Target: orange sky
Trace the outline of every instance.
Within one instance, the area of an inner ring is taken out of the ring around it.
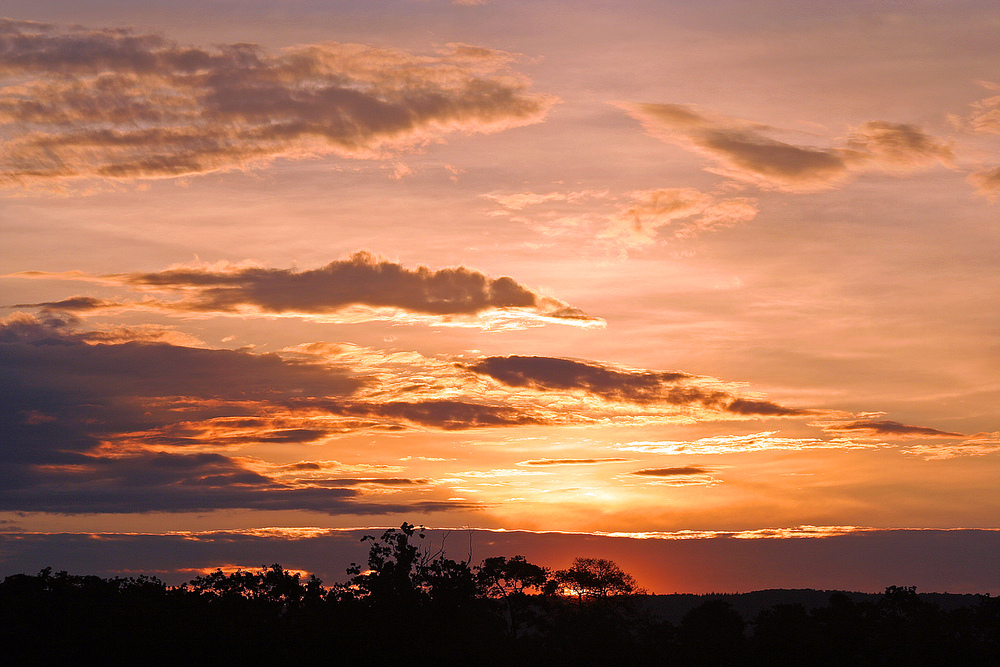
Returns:
[[[415,524],[579,535],[642,534],[695,531],[706,553],[741,553],[729,533],[763,532],[789,563],[806,539],[833,561],[849,553],[857,577],[775,564],[773,576],[718,574],[727,587],[875,585],[883,570],[864,571],[866,548],[897,556],[901,568],[961,548],[968,562],[925,584],[997,591],[996,573],[962,579],[969,563],[996,562],[996,543],[972,529],[999,529],[998,319],[1000,80],[995,7],[986,2],[843,3],[822,8],[786,2],[615,3],[390,1],[380,2],[178,2],[167,13],[148,3],[8,1],[0,25],[0,334],[3,570],[87,566],[62,553],[55,536],[301,528],[338,529]],[[577,537],[511,543],[558,567]],[[317,567],[278,532],[267,533],[277,561],[288,567]],[[665,552],[636,546],[632,569],[654,578]],[[712,591],[712,573],[704,567],[673,586]],[[17,539],[54,539],[50,552]],[[645,584],[666,593],[670,578]]]

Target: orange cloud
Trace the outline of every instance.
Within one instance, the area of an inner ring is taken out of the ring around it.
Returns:
[[[483,196],[500,205],[486,214],[493,216],[507,215],[548,236],[559,236],[572,233],[589,235],[603,245],[609,245],[622,249],[637,248],[654,243],[664,229],[671,228],[674,237],[684,239],[754,220],[758,212],[757,199],[747,197],[726,197],[689,188],[660,188],[632,191],[616,197],[608,191],[588,190],[539,194],[531,192],[505,194],[491,193]],[[589,205],[585,213],[579,213],[577,207],[585,202]],[[595,201],[602,210],[594,211]],[[549,210],[537,211],[544,204]]]
[[[958,438],[967,437],[959,433],[943,431],[933,428],[909,425],[890,420],[863,419],[846,422],[823,422],[816,424],[829,432],[846,432],[857,433],[867,437],[874,437],[891,436],[907,438]]]
[[[973,110],[968,119],[972,129],[978,132],[992,134],[1000,134],[1000,94],[996,94],[973,103]],[[992,91],[1000,91],[1000,87],[995,83],[983,81],[979,84]]]
[[[723,435],[707,437],[692,441],[635,441],[614,446],[615,450],[643,453],[673,455],[679,454],[698,455],[741,453],[760,451],[787,450],[799,450],[815,448],[832,448],[845,449],[868,448],[874,445],[863,443],[855,443],[849,440],[841,439],[828,440],[820,438],[794,438],[777,436],[778,431],[766,431],[747,435]]]
[[[11,138],[0,147],[0,183],[19,185],[70,178],[137,179],[164,178],[246,168],[283,158],[296,159],[329,154],[359,158],[378,158],[458,132],[489,133],[541,121],[555,100],[549,96],[527,92],[528,81],[510,70],[513,54],[460,44],[450,44],[431,56],[355,44],[308,44],[273,53],[253,44],[231,44],[206,48],[182,46],[159,35],[137,33],[129,29],[59,29],[51,25],[0,18],[0,125]]]
[[[976,187],[978,192],[992,201],[995,201],[1000,193],[1000,167],[989,169],[972,173],[968,178],[969,182]]]
[[[808,147],[783,142],[768,136],[779,131],[765,125],[677,104],[634,103],[618,105],[642,124],[648,133],[657,138],[709,157],[718,165],[708,170],[767,189],[808,192],[832,188],[862,171],[906,171],[923,168],[938,161],[948,164],[954,156],[950,148],[915,126],[878,121],[867,122],[853,132],[844,146],[832,147]]]
[[[519,462],[518,465],[529,466],[564,466],[587,465],[594,465],[608,463],[617,463],[630,461],[631,459],[613,458],[555,459],[543,459],[527,460]]]
[[[751,221],[759,211],[753,198],[734,198],[720,199],[712,195],[690,188],[672,188],[630,192],[632,202],[623,209],[609,218],[611,223],[602,236],[616,238],[628,246],[638,246],[650,243],[654,240],[659,229],[671,225],[678,225],[674,235],[682,238]]]

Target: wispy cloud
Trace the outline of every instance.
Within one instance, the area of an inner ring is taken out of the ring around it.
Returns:
[[[972,129],[977,132],[992,134],[1000,134],[1000,94],[993,94],[972,104],[973,111],[969,114],[968,122]],[[1000,85],[992,82],[982,81],[978,84],[995,93],[1000,93]]]
[[[995,201],[1000,193],[1000,167],[974,172],[968,178],[969,182],[976,187],[978,192],[989,199]]]
[[[740,197],[721,198],[690,188],[671,188],[629,192],[631,200],[623,209],[610,216],[610,225],[600,236],[616,239],[627,246],[639,246],[652,243],[661,228],[675,226],[674,235],[681,239],[747,222],[754,219],[758,211],[755,199]]]
[[[60,28],[47,24],[0,19],[0,126],[9,139],[0,145],[0,183],[19,184],[70,178],[140,179],[164,178],[251,167],[280,158],[298,159],[328,154],[366,158],[381,157],[458,132],[492,132],[541,121],[555,98],[528,92],[528,81],[511,70],[512,54],[460,44],[449,44],[430,56],[357,44],[324,43],[303,45],[272,53],[256,45],[242,43],[209,47],[183,46],[159,34],[139,33],[127,28]]]
[[[777,431],[767,431],[746,435],[724,435],[712,436],[689,441],[634,441],[614,446],[615,450],[641,453],[673,455],[681,454],[700,455],[742,453],[770,450],[799,450],[815,448],[868,448],[875,445],[866,442],[858,443],[843,438],[837,439],[786,437],[779,436]]]
[[[903,452],[929,460],[937,460],[968,456],[982,456],[1000,453],[1000,432],[987,432],[976,434],[961,442],[941,444],[918,443],[907,447]]]
[[[497,203],[500,207],[487,213],[494,216],[506,215],[547,236],[553,237],[566,235],[583,236],[595,244],[626,250],[644,247],[655,243],[663,237],[685,239],[752,221],[758,213],[757,199],[749,197],[733,197],[720,194],[703,192],[693,188],[660,188],[645,190],[636,190],[614,195],[607,191],[590,190],[540,193],[528,192],[502,194],[492,193],[483,196]]]

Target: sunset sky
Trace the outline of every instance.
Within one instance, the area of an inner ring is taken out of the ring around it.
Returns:
[[[442,529],[456,557],[524,554],[542,565],[565,568],[573,556],[611,557],[656,593],[804,586],[877,591],[888,585],[1000,594],[1000,19],[993,1],[860,2],[384,0],[370,2],[211,0],[144,1],[4,0],[0,32],[0,576],[50,566],[83,574],[155,573],[171,582],[204,568],[279,563],[337,579],[361,551],[359,535],[406,521]]]

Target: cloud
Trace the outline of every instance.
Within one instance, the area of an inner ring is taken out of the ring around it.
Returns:
[[[410,498],[388,505],[370,494],[432,485],[427,479],[373,476],[377,466],[307,465],[288,469],[219,452],[248,445],[299,445],[334,436],[344,431],[412,424],[442,429],[470,428],[534,422],[511,407],[478,405],[453,401],[364,404],[372,379],[356,370],[325,363],[323,358],[184,347],[158,341],[93,342],[70,321],[17,314],[0,322],[0,428],[5,465],[0,471],[0,510],[75,513],[185,512],[232,508],[267,510],[302,509],[337,514],[372,514],[474,506],[470,504]]]
[[[869,162],[882,169],[889,169],[895,167],[905,170],[913,170],[932,165],[937,162],[950,164],[954,158],[954,153],[951,147],[934,139],[916,126],[908,124],[895,124],[884,121],[868,121],[854,131],[848,141],[848,147],[856,153],[848,155],[851,161],[859,166]]]
[[[630,192],[631,203],[618,212],[610,216],[608,228],[602,233],[603,237],[615,238],[627,246],[639,246],[652,243],[661,227],[676,225],[675,237],[685,238],[750,221],[755,217],[758,211],[756,200],[749,198],[732,198],[720,199],[712,195],[690,188],[673,188]]]
[[[11,308],[39,308],[46,311],[55,311],[67,313],[84,313],[92,311],[100,311],[120,308],[125,304],[92,297],[79,296],[57,301],[26,304],[12,304]]]
[[[1000,134],[1000,94],[989,96],[972,104],[973,110],[968,119],[970,125],[974,131],[991,134]],[[1000,91],[1000,87],[996,83],[981,81],[980,85],[989,90]]]
[[[777,431],[766,431],[747,435],[726,435],[712,436],[692,441],[635,441],[614,446],[615,450],[653,454],[674,455],[678,454],[699,455],[742,453],[760,451],[789,450],[795,451],[817,448],[832,448],[845,449],[870,448],[875,446],[869,443],[857,443],[843,439],[801,438],[778,437]]]
[[[982,456],[1000,453],[1000,431],[978,433],[959,443],[953,444],[916,444],[905,449],[905,453],[922,457],[927,460],[938,460],[954,458],[962,456]]]
[[[294,447],[331,441],[345,433],[415,430],[449,431],[603,423],[651,423],[797,415],[801,412],[761,400],[737,397],[716,380],[675,372],[634,370],[581,361],[542,357],[487,357],[469,361],[426,358],[416,353],[389,353],[346,345],[312,343],[272,353],[184,346],[156,338],[155,333],[85,331],[74,317],[43,311],[38,317],[18,313],[0,321],[0,429],[6,465],[0,469],[0,510],[76,513],[183,512],[231,508],[273,510],[296,509],[348,514],[479,508],[478,504],[452,500],[453,492],[422,476],[407,476],[395,467],[315,461],[276,465],[231,453],[247,446]],[[625,462],[619,457],[577,459],[539,459],[523,462],[518,474],[542,474],[545,467]],[[168,284],[197,284],[197,280],[180,281],[174,276]],[[398,499],[393,505],[382,502],[387,493]]]
[[[353,320],[406,318],[405,313],[428,317],[437,323],[454,319],[464,323],[492,320],[511,323],[554,322],[583,326],[597,326],[604,323],[561,301],[535,292],[508,277],[492,278],[464,267],[434,270],[424,267],[410,269],[361,251],[343,260],[334,261],[321,268],[300,271],[257,266],[224,264],[174,268],[159,272],[89,276],[35,272],[16,274],[21,277],[63,277],[123,286],[149,294],[180,294],[180,300],[147,299],[131,303],[115,302],[89,297],[76,297],[61,301],[21,305],[80,313],[127,308],[160,310],[169,313],[315,317]]]
[[[0,322],[0,416],[6,436],[8,461],[47,463],[77,460],[80,453],[93,452],[104,444],[162,440],[179,445],[198,441],[202,431],[210,436],[225,435],[217,418],[252,417],[258,410],[304,394],[323,397],[347,397],[362,388],[368,380],[327,364],[241,350],[222,350],[186,347],[163,342],[136,341],[91,343],[86,332],[78,332],[70,321],[54,318],[42,319],[16,314]],[[250,441],[307,441],[322,436],[316,430],[277,421],[271,429],[260,423]],[[236,435],[248,435],[247,424],[234,424]]]
[[[581,459],[538,459],[521,461],[517,465],[530,466],[554,466],[577,465],[592,465],[610,463],[628,462],[631,459],[619,458],[585,458]]]
[[[720,480],[711,474],[717,469],[698,466],[683,466],[681,467],[651,468],[632,471],[627,475],[647,478],[647,483],[675,486],[712,485],[720,483]]]
[[[374,418],[389,418],[394,423],[398,420],[403,420],[412,424],[446,430],[463,430],[476,428],[538,425],[548,423],[545,418],[517,407],[501,405],[489,405],[457,400],[445,400],[441,399],[411,402],[397,401],[382,403],[361,403],[329,404],[325,407],[333,414]]]
[[[603,245],[611,244],[620,248],[638,248],[655,242],[662,229],[671,227],[674,237],[682,239],[716,231],[752,220],[758,212],[757,199],[745,197],[724,197],[690,188],[662,188],[627,192],[620,195],[611,195],[609,191],[583,190],[579,191],[539,193],[529,192],[504,194],[490,193],[482,196],[497,203],[500,207],[486,212],[492,216],[508,216],[547,236],[588,235]],[[586,212],[581,214],[576,206],[587,204]],[[544,205],[547,210],[537,210]]]
[[[792,408],[782,406],[770,401],[744,399],[742,398],[736,398],[729,403],[726,407],[726,411],[736,414],[745,415],[774,416],[803,416],[815,413],[811,410]]]
[[[256,354],[247,350],[192,348],[160,342],[135,341],[91,343],[90,332],[78,332],[71,322],[53,317],[43,319],[17,314],[0,323],[0,377],[4,382],[0,406],[14,448],[11,457],[58,457],[67,452],[93,452],[104,446],[136,448],[233,448],[251,444],[291,444],[312,442],[353,430],[421,428],[456,430],[550,423],[551,413],[530,405],[508,404],[503,395],[445,398],[438,380],[421,389],[413,385],[413,373],[436,372],[433,363],[423,369],[419,355],[405,363],[390,359],[387,365],[354,366],[321,354]],[[442,363],[454,384],[455,367]],[[400,378],[380,379],[384,373],[393,373]]]
[[[965,118],[951,117],[956,126],[960,128],[983,134],[1000,135],[1000,94],[994,94],[972,104],[973,111]],[[978,193],[994,203],[1000,195],[1000,167],[990,167],[972,172],[967,178],[968,182],[976,187]],[[1000,85],[987,81],[978,81],[979,85],[995,93],[1000,91]]]
[[[711,473],[713,470],[709,468],[690,466],[685,467],[676,467],[649,469],[644,469],[633,471],[629,474],[642,476],[663,477],[684,476],[699,475]]]
[[[1000,166],[996,168],[975,172],[968,177],[968,181],[977,188],[977,192],[994,202],[1000,194]]]
[[[947,432],[932,428],[908,425],[899,422],[888,420],[871,420],[867,419],[847,422],[823,422],[816,424],[829,432],[857,432],[869,437],[890,436],[909,438],[960,438],[967,437],[959,433]]]
[[[581,390],[611,400],[620,400],[641,403],[663,400],[664,386],[691,377],[685,373],[675,372],[630,371],[618,370],[596,364],[559,358],[527,356],[509,356],[505,357],[486,357],[466,367],[470,370],[491,377],[509,386],[530,388],[542,390]]]
[[[717,164],[709,171],[769,189],[809,192],[835,187],[862,171],[907,171],[924,168],[937,162],[949,164],[953,156],[951,149],[913,125],[891,123],[884,121],[870,121],[855,129],[844,145],[833,147],[809,147],[782,142],[767,135],[780,132],[775,128],[679,104],[632,103],[618,105],[642,124],[648,133],[662,140],[709,157]]]
[[[333,488],[363,486],[408,487],[413,486],[427,486],[431,480],[423,479],[395,478],[337,478],[335,479],[324,479],[311,482],[312,485],[326,488]]]
[[[609,192],[605,190],[581,190],[579,191],[561,192],[555,191],[543,194],[530,192],[505,194],[495,193],[489,193],[482,196],[499,204],[501,209],[489,212],[492,215],[501,214],[513,211],[520,211],[527,207],[553,202],[563,202],[573,204],[583,201],[601,200],[609,197]]]
[[[372,515],[394,512],[432,511],[473,507],[470,503],[403,499],[395,503],[381,502],[359,487],[397,487],[426,486],[426,480],[406,480],[395,478],[372,478],[321,480],[305,484],[283,483],[247,468],[238,460],[217,454],[178,454],[153,452],[122,456],[83,456],[68,464],[51,464],[34,468],[19,468],[16,480],[4,479],[0,489],[0,510],[66,513],[94,513],[199,512],[223,509],[250,509],[262,511],[303,510],[332,514]]]
[[[365,158],[381,157],[458,132],[493,132],[541,121],[555,98],[527,92],[528,81],[510,70],[513,54],[460,44],[449,44],[430,56],[356,44],[325,43],[296,46],[273,54],[256,45],[241,43],[205,48],[181,45],[160,35],[139,33],[127,28],[59,28],[46,24],[0,19],[0,126],[10,139],[0,145],[0,183],[19,184],[70,178],[140,179],[164,178],[246,168],[282,158],[297,159],[328,154]]]
[[[814,414],[811,410],[784,407],[768,401],[738,398],[725,391],[711,386],[708,378],[700,378],[684,373],[615,368],[596,363],[561,358],[513,355],[505,357],[486,357],[463,367],[473,372],[490,377],[508,386],[528,388],[543,392],[554,391],[579,391],[612,402],[670,406],[695,405],[736,415],[787,417]]]

